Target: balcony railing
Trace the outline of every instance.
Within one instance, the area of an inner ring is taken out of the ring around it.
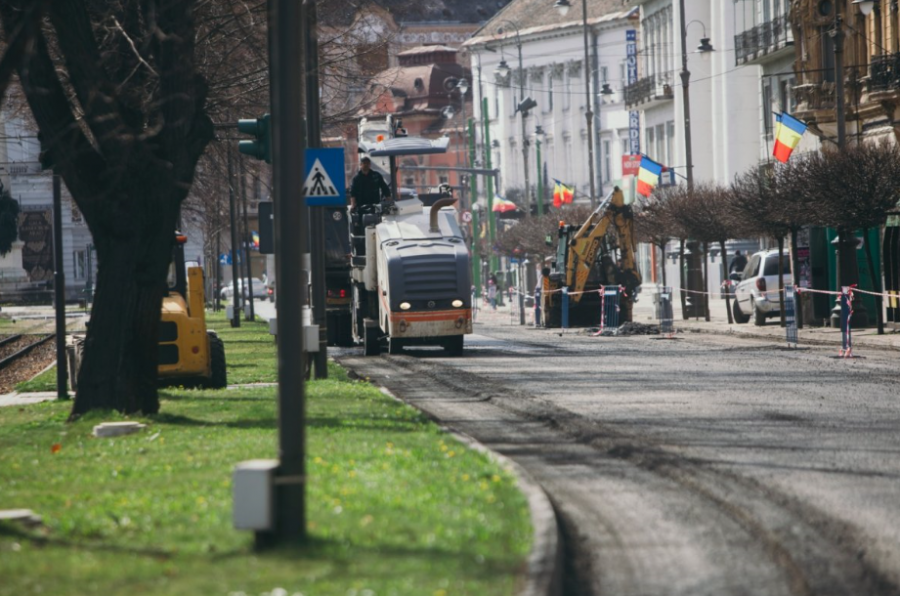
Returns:
[[[668,78],[663,78],[652,75],[641,79],[630,85],[625,87],[624,92],[624,96],[626,107],[630,108],[641,104],[655,100],[669,100],[673,98],[672,88]]]
[[[793,33],[786,15],[782,15],[754,27],[735,36],[735,53],[736,65],[742,65],[789,46],[793,44]]]
[[[869,92],[890,91],[900,89],[900,53],[895,53],[886,55],[874,56],[871,59],[869,72],[868,89]]]

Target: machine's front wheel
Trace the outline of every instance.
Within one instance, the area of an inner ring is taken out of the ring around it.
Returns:
[[[364,354],[367,356],[376,356],[380,354],[380,328],[374,324],[365,324],[364,333]]]
[[[444,348],[450,356],[462,356],[464,351],[464,336],[462,335],[448,337],[444,342]]]
[[[402,340],[397,338],[389,337],[388,340],[388,353],[391,355],[397,355],[401,353],[403,348],[403,344]]]

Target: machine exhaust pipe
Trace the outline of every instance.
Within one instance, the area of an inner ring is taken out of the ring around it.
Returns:
[[[457,202],[457,199],[451,197],[449,198],[443,198],[436,201],[432,206],[430,212],[430,232],[435,233],[439,233],[440,231],[438,224],[437,218],[439,210],[444,207],[451,206]]]

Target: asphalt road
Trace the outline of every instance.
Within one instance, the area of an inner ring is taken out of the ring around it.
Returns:
[[[900,593],[900,354],[871,352],[864,360],[836,360],[832,349],[786,351],[776,344],[720,336],[690,335],[679,340],[659,340],[646,337],[600,338],[499,325],[478,325],[462,358],[447,358],[439,351],[418,350],[394,357],[364,358],[354,349],[338,354],[339,360],[445,423],[513,459],[530,471],[550,495],[562,524],[566,549],[566,595],[871,595]]]

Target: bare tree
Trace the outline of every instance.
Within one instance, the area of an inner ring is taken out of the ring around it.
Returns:
[[[159,408],[156,385],[159,312],[180,206],[191,186],[196,165],[214,131],[204,108],[209,90],[195,63],[193,10],[196,3],[190,0],[143,5],[121,2],[72,1],[48,3],[48,22],[37,32],[31,49],[17,65],[19,80],[39,130],[43,162],[63,178],[92,233],[99,263],[97,290],[72,416],[97,408],[154,414]],[[10,0],[0,3],[0,17],[7,40],[15,35],[29,15],[30,1]]]

